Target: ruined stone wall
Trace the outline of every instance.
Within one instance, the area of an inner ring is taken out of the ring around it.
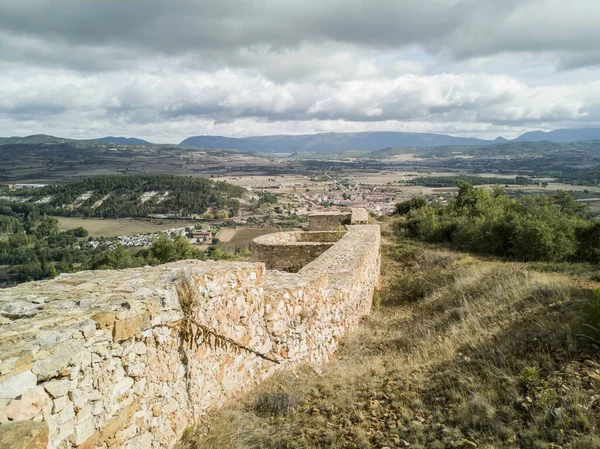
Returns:
[[[308,216],[309,226],[309,231],[337,231],[340,227],[351,223],[351,212],[329,212],[327,213],[316,213]]]
[[[377,284],[379,269],[379,226],[350,226],[347,233],[337,243],[296,273],[268,272],[262,263],[183,261],[152,268],[90,272],[62,275],[53,280],[25,284],[0,292],[0,422],[41,422],[48,426],[49,448],[91,448],[164,449],[172,447],[187,426],[193,424],[208,408],[219,407],[228,399],[253,386],[280,369],[303,363],[317,365],[326,361],[336,349],[340,337],[370,310],[373,291]],[[239,344],[281,363],[277,364],[247,351],[204,344],[190,344],[180,333],[183,315],[177,288],[183,275],[193,286],[195,304],[190,315],[194,320]]]
[[[367,224],[369,221],[369,214],[367,210],[363,208],[350,208],[346,210],[327,212],[320,212],[309,215],[309,231],[336,231],[346,225],[350,225]]]
[[[277,233],[267,234],[254,239],[250,246],[253,256],[256,261],[264,262],[268,270],[278,270],[295,273],[329,249],[341,238],[344,232],[281,232]]]

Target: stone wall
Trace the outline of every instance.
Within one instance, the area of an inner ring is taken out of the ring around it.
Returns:
[[[367,210],[363,208],[350,208],[346,210],[327,212],[321,212],[312,214],[308,216],[309,224],[309,231],[337,231],[346,225],[367,224],[369,221],[369,214]]]
[[[337,212],[318,213],[312,214],[308,216],[309,226],[308,224],[309,231],[336,231],[343,226],[351,223],[351,214],[348,212],[335,211]]]
[[[344,232],[281,232],[277,233],[267,234],[254,239],[250,246],[253,256],[256,261],[264,262],[268,270],[278,270],[295,273],[329,249],[341,238]]]
[[[8,434],[7,426],[30,421],[38,436],[40,423],[48,426],[49,448],[118,448],[139,449],[172,447],[187,426],[193,424],[209,408],[221,406],[225,401],[265,379],[277,370],[303,363],[318,365],[328,360],[337,347],[340,337],[370,311],[373,291],[377,286],[379,270],[379,226],[349,226],[343,237],[320,256],[295,273],[266,271],[264,263],[182,261],[156,267],[114,271],[83,272],[60,276],[54,280],[24,284],[0,292],[0,422],[6,422],[2,428]],[[192,288],[194,302],[189,317],[207,328],[279,363],[264,359],[249,351],[200,343],[194,344],[181,333],[183,316],[178,287],[184,277]]]

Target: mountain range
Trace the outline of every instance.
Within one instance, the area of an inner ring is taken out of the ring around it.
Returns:
[[[73,143],[91,143],[95,142],[119,144],[147,145],[152,143],[145,140],[136,138],[118,137],[109,136],[95,139],[74,139],[58,137],[42,134],[36,134],[23,137],[16,136],[5,138],[0,137],[0,145],[9,143],[14,144],[50,144]]]
[[[501,137],[493,140],[459,137],[444,134],[393,132],[324,133],[301,135],[275,135],[234,138],[208,135],[188,137],[181,142],[180,146],[203,148],[216,148],[243,151],[278,152],[357,150],[370,151],[393,147],[428,147],[451,146],[481,146],[493,144],[515,142],[537,142],[546,141],[556,143],[565,143],[581,141],[600,140],[600,128],[580,128],[576,129],[559,129],[547,132],[541,131],[527,132],[512,140]],[[10,143],[41,144],[53,144],[69,142],[87,143],[98,142],[126,145],[151,145],[147,140],[131,137],[119,137],[109,136],[95,139],[77,140],[44,135],[34,135],[23,137],[0,138],[0,145]]]
[[[375,150],[391,147],[426,147],[449,146],[478,146],[512,142],[534,142],[547,141],[555,143],[565,143],[592,140],[600,140],[600,128],[582,128],[580,129],[560,129],[548,132],[536,131],[526,133],[513,140],[509,140],[502,137],[492,140],[459,137],[441,134],[393,132],[328,133],[305,135],[280,135],[233,138],[217,136],[193,136],[182,141],[179,146],[189,146],[203,148],[220,148],[247,151],[253,150],[266,152],[313,151],[330,151],[351,149],[356,150]]]

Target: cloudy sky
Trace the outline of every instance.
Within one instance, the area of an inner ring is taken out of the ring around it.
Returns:
[[[315,132],[385,130],[447,133],[452,135],[511,138],[527,130],[600,126],[600,1],[594,0],[89,0],[0,0],[0,136],[45,133],[78,139],[112,135],[136,136],[157,142],[178,142],[191,135],[212,134],[230,136]]]

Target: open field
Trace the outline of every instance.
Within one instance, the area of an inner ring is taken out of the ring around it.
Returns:
[[[278,228],[270,227],[262,227],[258,228],[248,227],[241,227],[237,228],[224,228],[220,230],[216,237],[220,239],[219,248],[224,251],[232,251],[243,248],[247,248],[253,239],[262,235],[280,231]],[[222,234],[223,239],[220,238]]]
[[[221,228],[215,237],[219,239],[221,242],[225,243],[229,243],[231,240],[236,234],[238,230],[237,228],[231,228],[227,227],[229,228]]]
[[[317,370],[302,366],[289,372],[281,372],[239,400],[214,413],[195,431],[186,432],[185,449],[318,449],[354,449],[408,447],[415,449],[527,449],[596,449],[600,447],[600,347],[580,335],[586,310],[600,284],[593,280],[596,272],[584,273],[574,264],[574,273],[537,271],[538,266],[492,260],[406,243],[384,243],[384,287],[374,300],[375,310],[356,330],[344,338],[336,359]]]
[[[190,226],[195,223],[193,221],[175,220],[147,220],[125,219],[98,219],[92,218],[88,219],[84,218],[56,217],[59,222],[59,229],[62,231],[78,227],[82,227],[86,229],[91,237],[113,237],[127,235],[146,233],[151,233],[173,228]]]

